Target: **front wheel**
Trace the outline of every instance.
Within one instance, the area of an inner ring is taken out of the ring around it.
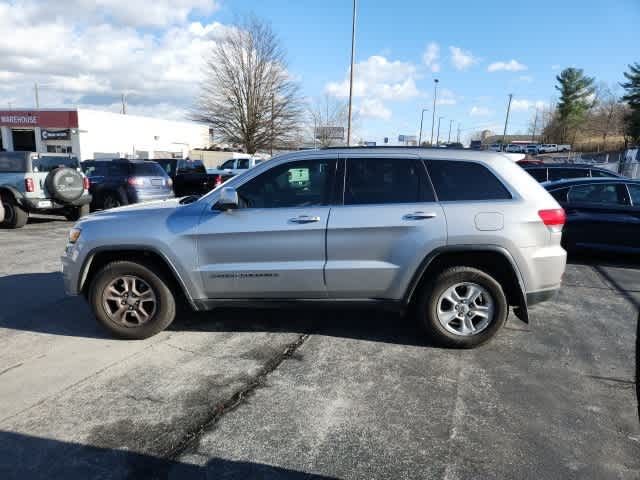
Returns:
[[[107,265],[98,272],[92,281],[88,298],[97,320],[113,334],[118,337],[128,339],[143,339],[154,335],[167,328],[176,316],[176,302],[167,282],[153,267],[130,261],[116,261]]]
[[[471,267],[454,267],[442,272],[433,280],[425,285],[419,297],[417,310],[421,325],[434,340],[444,346],[458,348],[472,348],[490,340],[505,323],[508,313],[508,306],[506,297],[501,286],[494,278],[482,271]]]

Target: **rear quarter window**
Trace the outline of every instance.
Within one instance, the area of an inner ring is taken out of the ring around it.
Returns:
[[[547,181],[547,169],[545,168],[533,168],[529,169],[525,169],[529,174],[539,182],[543,182]]]
[[[439,201],[467,201],[512,199],[511,194],[497,177],[486,167],[478,163],[463,161],[447,161],[439,160],[427,162],[429,173]]]
[[[24,155],[19,153],[5,152],[0,152],[0,173],[20,173],[25,172],[26,168],[25,160],[26,160]]]

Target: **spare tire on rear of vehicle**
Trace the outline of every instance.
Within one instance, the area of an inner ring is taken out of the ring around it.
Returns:
[[[52,170],[45,179],[45,185],[49,193],[53,199],[61,203],[69,203],[78,199],[82,196],[84,189],[83,177],[81,173],[71,168],[63,167]]]

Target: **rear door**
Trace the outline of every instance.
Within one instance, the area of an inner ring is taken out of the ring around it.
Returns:
[[[341,159],[340,177],[344,183],[342,204],[332,208],[327,231],[327,259],[325,275],[329,297],[339,298],[368,298],[397,299],[401,298],[416,268],[427,253],[446,243],[446,227],[442,209],[436,201],[423,163],[414,155],[380,155],[375,158],[354,153]]]

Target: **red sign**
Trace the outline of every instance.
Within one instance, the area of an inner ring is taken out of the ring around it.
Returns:
[[[56,128],[78,128],[78,115],[76,110],[66,110],[54,111],[50,110],[42,111],[38,110],[30,111],[0,110],[0,126],[17,127],[33,127]]]

